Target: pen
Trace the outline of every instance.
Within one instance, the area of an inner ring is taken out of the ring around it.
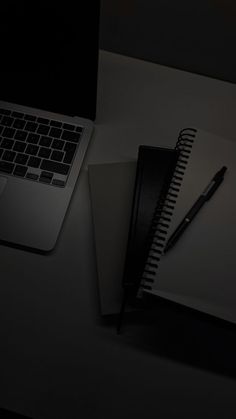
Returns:
[[[172,248],[177,241],[194,218],[201,208],[211,197],[218,188],[224,178],[224,175],[228,167],[223,166],[215,175],[194,204],[185,216],[184,218],[178,226],[167,242],[164,252],[165,253],[171,248]]]

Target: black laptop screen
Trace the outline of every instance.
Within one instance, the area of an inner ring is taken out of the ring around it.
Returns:
[[[1,39],[0,62],[0,99],[11,102],[69,115],[76,115],[94,119],[96,107],[97,74],[98,42],[99,0],[92,0],[55,2],[33,1],[13,1],[7,0],[0,10],[0,31]]]

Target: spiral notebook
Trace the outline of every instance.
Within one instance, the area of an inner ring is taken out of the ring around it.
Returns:
[[[105,315],[119,312],[122,298],[122,279],[124,271],[124,265],[126,265],[126,279],[131,282],[131,287],[136,289],[144,267],[148,248],[146,241],[156,204],[159,200],[162,192],[162,188],[168,184],[176,162],[178,153],[174,149],[159,147],[139,146],[138,162],[109,163],[89,165],[89,178],[94,230],[97,266],[98,285],[101,313]],[[131,217],[131,213],[135,213],[135,217]]]
[[[192,129],[185,129],[180,132],[176,147],[180,154],[164,204],[158,207],[156,213],[157,224],[150,248],[141,284],[142,288],[146,292],[166,298],[223,319],[236,323],[236,253],[235,249],[236,237],[236,142],[230,141],[200,130]],[[172,249],[164,255],[163,251],[168,239],[214,175],[223,166],[228,166],[224,181],[212,197],[202,208],[186,231]],[[163,229],[163,220],[165,220],[166,227]],[[156,255],[160,256],[160,260],[156,260]]]
[[[156,147],[141,145],[139,149],[134,190],[132,194],[133,198],[132,210],[130,220],[128,241],[127,244],[126,257],[123,274],[123,284],[127,292],[131,295],[136,295],[140,285],[140,279],[144,269],[156,222],[155,218],[157,211],[157,206],[160,206],[165,196],[174,171],[179,153],[173,149],[161,147]]]

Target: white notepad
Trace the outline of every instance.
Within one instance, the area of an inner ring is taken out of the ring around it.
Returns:
[[[148,292],[158,295],[235,323],[236,319],[236,142],[230,141],[200,130],[197,130],[187,162],[181,183],[167,235],[163,244],[165,244],[170,236],[218,170],[223,166],[227,166],[227,171],[223,182],[213,196],[203,207],[172,249],[167,253],[162,255],[155,275],[146,275],[152,279],[151,288]]]

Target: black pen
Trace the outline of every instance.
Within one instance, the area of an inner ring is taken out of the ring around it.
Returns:
[[[165,253],[174,245],[199,211],[206,201],[208,201],[214,193],[218,188],[224,178],[224,175],[228,167],[223,166],[215,175],[211,181],[188,212],[184,218],[171,236],[167,242],[164,252]]]

